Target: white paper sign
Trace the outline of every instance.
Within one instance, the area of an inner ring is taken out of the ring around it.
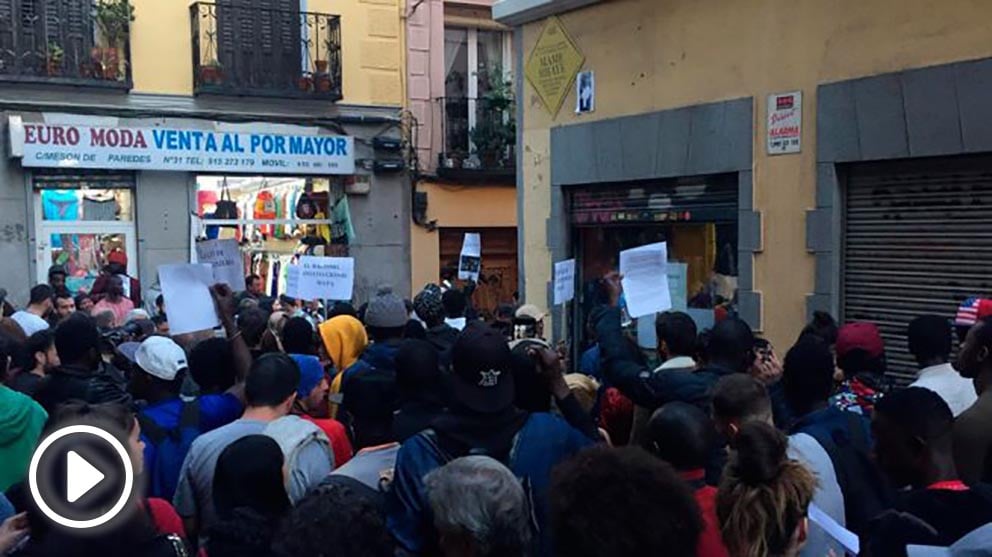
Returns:
[[[823,529],[830,537],[838,542],[844,547],[846,551],[853,555],[858,555],[860,551],[860,544],[859,537],[839,524],[831,517],[814,504],[810,504],[808,511],[808,518]]]
[[[301,267],[295,264],[293,265],[289,265],[286,270],[287,275],[286,284],[286,289],[285,294],[290,297],[296,299],[305,299],[300,294],[300,287]]]
[[[799,153],[801,149],[802,115],[802,91],[796,91],[788,93],[774,94],[768,96],[767,144],[768,154],[773,155],[795,153]]]
[[[245,289],[245,277],[243,273],[243,264],[237,241],[232,239],[212,240],[196,243],[197,262],[211,264],[213,271],[214,283],[222,283],[228,285],[234,291],[238,292]]]
[[[209,287],[214,280],[212,267],[208,264],[171,264],[158,267],[159,280],[165,304],[168,309],[168,316],[171,336],[212,329],[220,325]]]
[[[671,301],[667,273],[667,243],[661,242],[620,252],[620,273],[624,276],[622,284],[629,314],[633,319],[671,309]]]
[[[479,233],[466,233],[464,239],[459,261],[458,276],[459,280],[467,280],[478,281],[481,269],[481,237]]]
[[[350,301],[353,295],[354,283],[354,259],[350,257],[326,257],[304,256],[299,259],[299,274],[298,297],[305,300],[325,299],[339,301]]]
[[[22,158],[23,167],[36,167],[187,171],[265,174],[322,175],[355,174],[354,139],[348,136],[328,135],[289,135],[272,133],[261,125],[252,134],[195,129],[107,126],[95,118],[88,124],[26,123],[22,126],[10,126],[10,138],[13,156]]]
[[[595,77],[593,71],[585,71],[577,73],[576,82],[576,114],[590,113],[595,110]]]
[[[672,310],[685,312],[687,308],[687,275],[688,267],[687,263],[671,262],[667,266],[668,272],[667,272]]]
[[[575,289],[575,259],[571,259],[555,263],[554,270],[554,305],[558,305],[563,304],[574,299]]]

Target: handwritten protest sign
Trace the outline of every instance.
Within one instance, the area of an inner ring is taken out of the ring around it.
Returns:
[[[228,285],[235,291],[245,290],[244,271],[240,251],[236,240],[231,239],[201,241],[196,244],[197,261],[201,263],[210,264],[213,270],[213,283],[222,283]]]
[[[299,262],[299,280],[297,292],[299,298],[307,300],[321,299],[338,300],[351,300],[354,287],[354,258],[302,256]]]
[[[554,305],[560,305],[574,299],[575,289],[575,259],[571,259],[555,263],[554,270],[554,297],[553,301]]]
[[[623,276],[623,288],[630,316],[635,318],[650,314],[669,310],[672,306],[671,295],[668,282],[667,265],[667,243],[661,242],[620,252],[620,271]]]

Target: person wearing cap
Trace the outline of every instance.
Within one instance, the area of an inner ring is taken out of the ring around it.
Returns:
[[[293,408],[292,413],[314,424],[324,432],[330,441],[334,457],[334,465],[340,467],[353,457],[353,449],[344,426],[337,420],[325,417],[328,413],[328,399],[329,385],[325,371],[320,361],[315,355],[290,354],[291,358],[296,362],[300,369],[300,382]]]
[[[918,379],[909,386],[926,388],[936,392],[947,403],[955,417],[971,407],[978,400],[972,381],[966,379],[949,363],[952,346],[952,332],[950,322],[944,317],[933,315],[926,315],[913,320],[909,325],[907,335],[909,352],[915,357],[920,367]]]
[[[955,420],[953,436],[954,458],[960,476],[968,484],[980,481],[992,482],[992,399],[992,317],[987,317],[980,320],[972,327],[959,351],[955,367],[965,379],[972,380],[979,399]]]
[[[359,360],[345,370],[341,382],[343,390],[347,390],[347,383],[358,375],[375,374],[378,380],[390,382],[395,386],[396,374],[396,354],[399,349],[409,317],[404,301],[392,292],[391,288],[383,287],[369,302],[365,314],[364,321],[371,343],[362,354]],[[352,412],[360,410],[344,396],[343,407],[346,411]],[[394,399],[388,403],[396,404]]]
[[[424,476],[454,459],[471,454],[488,456],[506,465],[528,488],[535,505],[533,511],[541,533],[541,555],[551,554],[548,518],[548,493],[551,471],[559,463],[591,444],[593,440],[571,426],[562,418],[549,413],[527,413],[514,406],[515,391],[510,347],[498,331],[482,323],[472,323],[467,326],[453,348],[452,356],[451,399],[448,411],[432,421],[431,427],[404,442],[397,457],[394,480],[389,494],[387,525],[400,546],[413,554],[438,554],[438,537],[433,527],[424,484]],[[552,376],[556,396],[564,399],[570,396],[559,365],[544,365],[546,359],[556,359],[552,351],[543,351],[538,354],[544,369]]]
[[[835,348],[837,366],[843,371],[844,379],[831,399],[831,404],[843,410],[854,412],[870,418],[875,404],[891,387],[885,376],[886,364],[884,343],[878,328],[873,323],[857,322],[842,326],[839,330]]]
[[[122,292],[126,292],[134,307],[141,307],[142,303],[140,282],[136,279],[127,275],[128,258],[125,252],[116,248],[107,255],[107,264],[95,281],[90,291],[90,296],[96,301],[103,299],[108,293],[111,283],[111,277],[121,277],[122,285]],[[122,283],[127,279],[127,284]]]
[[[865,554],[876,556],[906,556],[906,545],[950,546],[970,533],[992,522],[992,486],[984,483],[967,484],[959,477],[952,455],[952,435],[954,419],[950,409],[940,396],[928,389],[913,387],[887,395],[877,403],[872,428],[876,439],[875,452],[878,463],[895,486],[908,488],[900,491],[892,509],[874,520],[862,543]]]
[[[546,314],[536,306],[532,304],[526,304],[517,309],[514,316],[513,325],[513,339],[517,340],[520,339],[531,338],[544,339],[544,319]]]
[[[438,352],[440,359],[440,365],[447,367],[450,363],[451,350],[460,332],[445,322],[445,310],[442,299],[443,295],[439,286],[430,283],[414,299],[413,303],[415,313],[424,323],[426,327],[426,339]]]
[[[128,389],[136,399],[147,401],[147,406],[137,415],[141,427],[149,495],[169,499],[173,496],[184,456],[189,449],[189,443],[181,444],[177,458],[170,457],[168,462],[158,458],[158,449],[166,436],[190,439],[234,421],[242,411],[241,401],[232,393],[202,395],[193,400],[185,401],[180,398],[181,389],[189,368],[187,356],[183,349],[171,339],[154,335],[141,343],[125,343],[118,348],[119,352],[134,364]]]

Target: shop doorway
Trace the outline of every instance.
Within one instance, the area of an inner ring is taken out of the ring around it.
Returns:
[[[456,282],[458,263],[465,233],[472,232],[480,233],[482,248],[482,263],[479,282],[472,298],[473,306],[483,319],[490,320],[494,317],[498,306],[502,304],[513,304],[518,285],[517,240],[517,230],[513,227],[493,227],[489,228],[443,228],[439,230],[440,252],[440,266],[442,278]]]
[[[60,264],[67,272],[67,286],[71,292],[89,291],[107,262],[109,253],[120,251],[126,255],[128,275],[137,277],[137,245],[135,224],[134,183],[133,176],[78,175],[39,175],[34,178],[32,191],[36,242],[36,280],[40,283],[47,283],[49,267]]]

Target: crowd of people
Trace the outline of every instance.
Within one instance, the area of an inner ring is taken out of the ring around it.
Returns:
[[[215,331],[169,337],[167,305],[160,298],[147,312],[140,307],[140,286],[111,271],[93,294],[76,298],[66,289],[64,272],[54,267],[49,284],[37,285],[21,311],[4,302],[0,337],[0,555],[34,556],[375,557],[414,555],[456,557],[572,557],[658,555],[713,557],[915,555],[916,546],[938,546],[951,555],[992,554],[992,376],[992,302],[968,299],[956,316],[919,316],[906,331],[909,350],[919,363],[919,378],[909,386],[896,385],[886,372],[885,343],[875,324],[838,322],[819,312],[783,356],[732,314],[702,332],[689,315],[671,311],[656,316],[657,354],[644,354],[622,323],[620,278],[614,273],[601,282],[606,303],[589,317],[589,345],[573,367],[565,350],[544,340],[544,312],[533,305],[501,308],[494,323],[479,321],[464,290],[431,284],[407,301],[385,287],[359,308],[340,302],[327,307],[265,296],[256,277],[246,277],[244,292],[219,284],[211,289],[221,326]],[[45,519],[26,484],[28,465],[37,444],[51,432],[77,423],[100,427],[128,446],[138,488],[127,508],[95,534],[66,529]],[[955,333],[961,345],[952,359]]]

